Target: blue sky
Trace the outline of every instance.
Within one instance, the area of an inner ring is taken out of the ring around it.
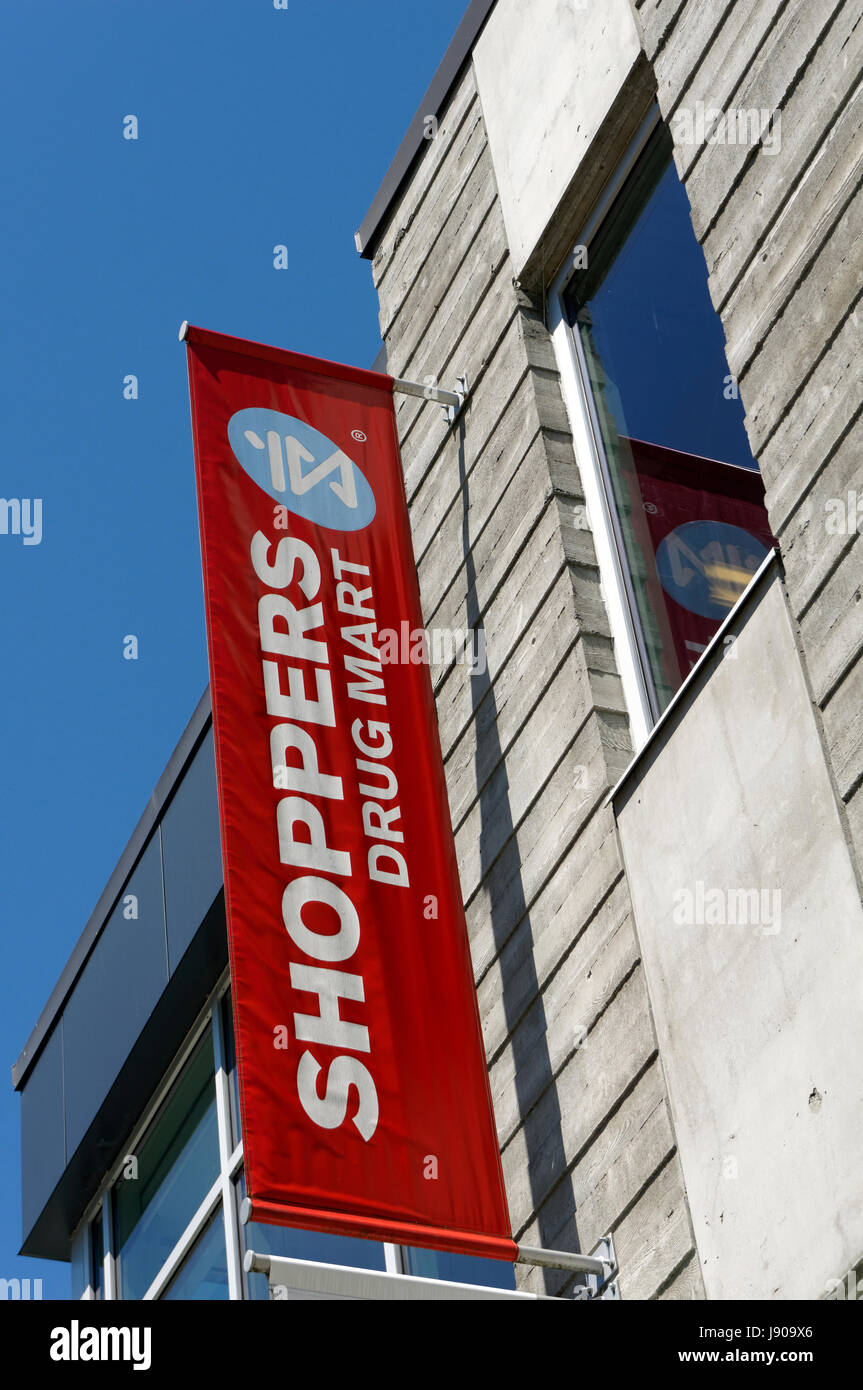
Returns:
[[[0,840],[6,962],[0,1025],[6,1067],[16,1060],[207,682],[206,651],[184,348],[176,340],[181,321],[367,366],[378,350],[377,307],[369,266],[356,255],[353,237],[466,7],[466,0],[405,5],[404,0],[291,0],[285,12],[269,0],[85,0],[43,0],[1,7],[0,43],[5,59],[0,105],[3,190],[0,224],[6,322],[0,352],[3,433],[0,496],[42,500],[42,541],[0,534],[3,753]],[[20,1104],[7,1072],[0,1094],[0,1277],[43,1277],[44,1297],[68,1297],[69,1266],[20,1259]],[[273,246],[288,246],[288,271],[273,269]],[[138,636],[139,660],[123,660],[123,638]],[[123,118],[138,116],[138,141],[123,139]],[[139,377],[139,399],[122,397],[126,374]]]

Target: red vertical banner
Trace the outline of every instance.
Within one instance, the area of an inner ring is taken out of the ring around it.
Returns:
[[[514,1260],[429,674],[426,663],[382,661],[385,636],[423,626],[398,448],[391,378],[191,328],[187,336],[228,929],[247,1190],[256,1220]]]

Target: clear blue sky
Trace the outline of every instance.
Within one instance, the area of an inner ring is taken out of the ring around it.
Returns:
[[[2,196],[0,227],[6,323],[0,346],[3,426],[0,497],[42,499],[42,543],[0,534],[3,753],[0,840],[5,961],[0,1018],[7,1081],[0,1089],[0,1277],[43,1277],[45,1297],[68,1297],[69,1266],[20,1259],[20,1104],[7,1070],[17,1058],[207,682],[206,651],[184,348],[176,341],[180,321],[368,366],[380,347],[370,267],[356,255],[353,237],[464,11],[468,1],[290,0],[286,13],[267,0],[39,0],[19,1],[0,10]],[[289,270],[273,269],[273,246],[288,246]],[[126,634],[139,637],[139,660],[122,659]],[[139,400],[123,400],[123,378],[139,377]],[[123,139],[123,117],[138,116],[139,140]]]

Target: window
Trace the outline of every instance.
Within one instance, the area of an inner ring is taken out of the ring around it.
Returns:
[[[99,1300],[103,1299],[103,1274],[104,1252],[103,1221],[101,1210],[99,1211],[92,1223],[90,1229],[90,1255],[91,1277],[90,1282],[94,1299]]]
[[[136,1150],[128,1159],[113,1192],[119,1289],[122,1299],[142,1299],[218,1177],[220,1169],[212,1031],[208,1026]]]
[[[213,1217],[162,1296],[163,1300],[228,1300],[229,1288],[224,1224],[220,1213]]]
[[[480,1284],[492,1288],[515,1289],[513,1266],[502,1261],[469,1256],[462,1254],[432,1250],[425,1248],[404,1247],[403,1252],[404,1272],[421,1277],[443,1280],[450,1282]]]
[[[343,1265],[383,1271],[387,1268],[386,1251],[383,1244],[373,1241],[251,1222],[243,1229],[243,1250],[252,1249],[258,1253],[275,1255],[300,1260]],[[245,1297],[256,1300],[267,1300],[269,1296],[268,1282],[265,1276],[253,1273],[245,1276],[246,1286]],[[241,1173],[237,1188],[237,1199],[240,1206],[245,1195],[245,1176]]]
[[[92,1296],[99,1298],[185,1300],[268,1299],[267,1278],[242,1271],[244,1249],[292,1258],[368,1269],[420,1273],[432,1277],[514,1288],[512,1267],[502,1263],[399,1248],[373,1241],[253,1223],[243,1229],[238,1214],[245,1194],[237,1080],[228,980],[218,987],[168,1079],[94,1204],[93,1214],[77,1235],[73,1247],[73,1291],[77,1297],[85,1293],[86,1269],[81,1254],[89,1240]]]
[[[221,1013],[223,1033],[225,1041],[225,1069],[228,1077],[231,1133],[231,1150],[240,1142],[241,1129],[238,1076],[234,1037],[231,992],[230,987],[225,993],[221,1002]]]
[[[686,194],[676,174],[669,131],[656,120],[627,176],[598,219],[585,248],[578,248],[559,292],[568,351],[579,389],[566,391],[571,414],[581,412],[585,418],[579,460],[582,469],[595,467],[633,639],[633,655],[648,706],[647,724],[654,722],[694,665],[773,544],[763,500],[763,486],[748,445],[741,401],[726,362],[722,324],[710,301],[704,257],[693,232]]]

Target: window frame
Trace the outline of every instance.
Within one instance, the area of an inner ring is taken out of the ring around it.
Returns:
[[[242,1142],[228,1152],[230,1133],[230,1105],[222,1020],[222,1003],[230,985],[229,973],[225,971],[210,995],[124,1146],[124,1151],[107,1174],[72,1238],[73,1244],[83,1237],[88,1279],[87,1286],[79,1296],[81,1300],[92,1300],[94,1296],[89,1256],[91,1223],[101,1211],[104,1246],[103,1300],[120,1301],[118,1291],[116,1237],[112,1193],[122,1175],[127,1155],[135,1152],[208,1026],[212,1025],[220,1168],[218,1175],[140,1301],[151,1301],[158,1298],[178,1270],[220,1202],[224,1203],[225,1176],[236,1173],[242,1165]],[[230,1225],[223,1212],[228,1258],[229,1298],[233,1287],[240,1287],[240,1271],[231,1271]]]
[[[112,1195],[116,1183],[121,1179],[127,1155],[135,1152],[208,1026],[212,1027],[219,1154],[219,1173],[140,1301],[157,1301],[169,1286],[213,1216],[221,1208],[228,1276],[228,1301],[242,1301],[249,1298],[242,1263],[242,1238],[234,1185],[243,1167],[243,1143],[233,1144],[232,1113],[225,1018],[226,1001],[231,985],[229,970],[224,971],[124,1147],[124,1152],[112,1166],[72,1237],[71,1246],[80,1242],[86,1281],[86,1288],[78,1295],[80,1301],[94,1300],[92,1261],[92,1222],[101,1214],[104,1251],[102,1297],[105,1301],[122,1301],[118,1295],[116,1236]],[[401,1247],[383,1241],[386,1272],[403,1274],[405,1265]]]
[[[643,637],[606,455],[581,343],[570,325],[565,303],[565,292],[577,269],[573,263],[575,247],[586,246],[589,257],[591,243],[661,120],[659,109],[654,102],[575,241],[572,251],[548,293],[548,324],[560,373],[562,391],[573,435],[574,446],[599,565],[601,586],[608,613],[617,663],[629,716],[634,752],[643,747],[660,716],[660,712]]]
[[[552,284],[547,297],[548,326],[555,353],[590,525],[596,550],[601,583],[629,719],[634,755],[639,755],[715,644],[715,636],[678,688],[664,711],[660,706],[652,674],[603,441],[582,343],[569,321],[564,294],[577,271],[573,254],[578,247],[589,248],[663,118],[654,101],[586,220],[568,258]],[[767,556],[722,622],[722,632],[743,601],[771,556]]]

